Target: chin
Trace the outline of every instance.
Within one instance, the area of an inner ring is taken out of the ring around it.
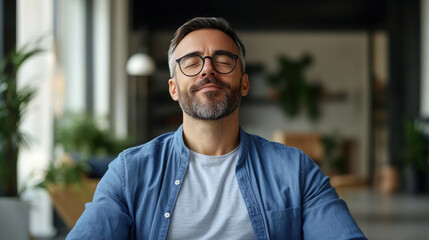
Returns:
[[[207,92],[203,92],[204,98],[209,101],[212,100],[219,98],[224,97],[224,93],[223,95],[222,92],[218,91],[205,91]]]

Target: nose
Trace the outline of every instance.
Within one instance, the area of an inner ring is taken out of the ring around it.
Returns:
[[[216,73],[216,71],[213,66],[211,60],[211,58],[207,57],[206,57],[202,60],[204,60],[204,64],[203,68],[200,73],[201,76],[204,77],[208,76],[209,75],[214,76]]]

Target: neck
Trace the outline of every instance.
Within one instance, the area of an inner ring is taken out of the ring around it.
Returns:
[[[192,118],[184,113],[183,124],[183,136],[185,143],[189,149],[195,152],[206,155],[221,155],[229,153],[237,147],[239,143],[239,131],[238,110],[237,110],[228,116],[218,120],[203,120]]]

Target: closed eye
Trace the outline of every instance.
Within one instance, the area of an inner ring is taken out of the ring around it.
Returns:
[[[186,64],[185,69],[196,67],[200,65],[199,63],[192,63],[194,64],[187,65]]]

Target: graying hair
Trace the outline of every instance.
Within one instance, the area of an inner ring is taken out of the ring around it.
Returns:
[[[174,35],[174,37],[171,42],[168,52],[168,61],[170,73],[170,77],[174,79],[175,73],[175,64],[176,66],[175,57],[175,50],[180,42],[184,39],[185,36],[194,31],[202,29],[216,29],[221,31],[228,35],[238,46],[240,64],[242,73],[245,73],[245,48],[242,42],[238,36],[233,30],[228,21],[223,18],[205,17],[197,17],[188,21],[180,27],[178,29]]]

